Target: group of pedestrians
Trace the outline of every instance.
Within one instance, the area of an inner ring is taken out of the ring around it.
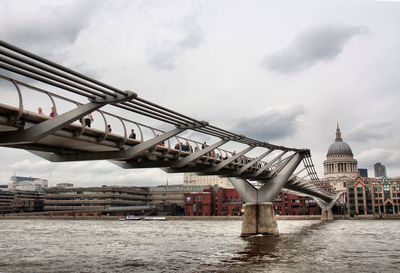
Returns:
[[[176,143],[174,149],[193,153],[193,148],[187,140],[186,143],[181,142]],[[89,113],[79,120],[81,124],[82,124],[86,127],[90,128],[92,123],[94,120],[92,113]],[[212,150],[205,155],[207,156],[221,160],[226,160],[229,156],[222,157],[222,155]],[[251,158],[245,156],[241,156],[240,158],[235,160],[236,163],[245,164],[251,161]],[[48,117],[54,118],[58,116],[58,114],[55,107],[51,107],[51,111]],[[131,134],[130,132],[129,138],[136,139],[136,134],[134,130],[135,129],[131,129]],[[38,109],[38,114],[45,116],[43,110],[40,106]],[[111,124],[107,124],[107,132],[110,133],[112,132]],[[209,145],[205,142],[201,145],[201,149],[204,149]],[[261,168],[263,164],[259,161],[257,164],[257,168]],[[194,151],[196,152],[200,149],[196,146]],[[159,145],[163,146],[164,142]],[[235,151],[232,156],[236,154]]]
[[[182,142],[176,144],[174,148],[174,149],[193,153],[193,149],[191,145],[190,145],[188,141],[187,140],[185,144]]]
[[[54,118],[58,116],[58,114],[55,107],[51,107],[51,111],[49,115],[49,117]],[[44,116],[46,116],[46,114],[44,113],[42,108],[40,107],[38,107],[38,114]]]
[[[88,113],[88,114],[84,116],[85,117],[79,119],[80,123],[86,127],[90,128],[92,123],[94,120],[92,113]],[[58,116],[58,113],[55,107],[53,107],[55,106],[51,107],[51,111],[48,117],[55,118]],[[43,115],[41,116],[46,116],[46,115],[41,107],[38,107],[38,114]],[[112,132],[112,129],[110,124],[108,124],[107,127],[107,132],[110,133]],[[136,138],[136,135],[134,135],[134,138]],[[133,128],[132,131],[133,133]]]

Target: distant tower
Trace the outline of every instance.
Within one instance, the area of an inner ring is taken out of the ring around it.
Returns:
[[[379,162],[375,164],[374,165],[374,171],[375,177],[386,177],[386,167],[382,164]]]
[[[350,147],[347,143],[343,141],[340,129],[337,123],[335,142],[330,145],[327,154],[327,158],[324,162],[324,174],[325,178],[336,178],[345,176],[355,178],[358,176],[357,160],[354,159],[352,151]]]

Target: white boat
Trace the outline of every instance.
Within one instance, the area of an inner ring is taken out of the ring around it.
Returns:
[[[149,221],[165,221],[166,219],[165,217],[159,216],[144,216],[146,217],[142,218],[142,220]]]
[[[158,216],[140,216],[128,215],[123,218],[120,218],[117,220],[122,221],[136,220],[151,221],[165,221],[166,219],[166,217]]]
[[[119,221],[135,220],[141,220],[142,218],[140,216],[128,215],[126,216],[124,217],[126,218],[120,218]]]

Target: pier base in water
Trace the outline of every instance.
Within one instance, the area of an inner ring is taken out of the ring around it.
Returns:
[[[279,236],[279,233],[272,203],[267,203],[255,204],[249,203],[245,205],[243,219],[241,235],[242,237],[246,237],[260,234],[270,236]]]
[[[321,213],[321,221],[333,221],[333,217],[332,210],[330,209],[323,209]]]

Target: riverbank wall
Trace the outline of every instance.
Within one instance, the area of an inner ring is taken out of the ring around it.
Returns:
[[[116,216],[72,216],[50,215],[29,215],[28,212],[20,215],[16,214],[10,214],[0,215],[0,220],[30,220],[34,219],[43,220],[117,220],[122,217]],[[233,220],[242,220],[242,216],[165,216],[165,220],[176,221],[183,221],[187,220],[194,221],[206,221]],[[352,217],[348,216],[339,215],[335,215],[334,218],[336,220],[344,219],[349,220],[400,220],[400,215],[391,215],[381,216],[377,215],[357,216]],[[290,215],[286,216],[278,215],[276,217],[277,220],[320,220],[320,215]]]

